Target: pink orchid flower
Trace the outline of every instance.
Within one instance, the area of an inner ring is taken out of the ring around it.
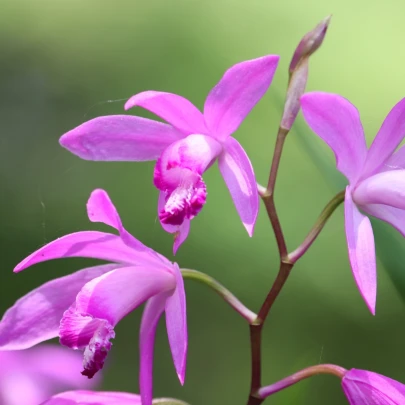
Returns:
[[[272,81],[279,59],[277,55],[269,55],[260,58],[239,63],[227,70],[221,80],[209,93],[202,113],[188,100],[176,94],[153,91],[142,92],[130,98],[125,105],[126,110],[135,106],[143,107],[165,120],[167,124],[139,117],[122,115],[97,117],[64,134],[60,139],[60,144],[83,159],[101,161],[144,161],[157,160],[154,173],[154,184],[160,191],[158,206],[158,214],[162,226],[168,233],[175,233],[174,254],[188,236],[191,220],[199,213],[206,201],[207,193],[205,184],[202,178],[203,173],[218,159],[219,168],[232,197],[240,217],[249,235],[252,236],[259,208],[256,180],[251,163],[242,146],[231,136],[265,93]]]
[[[398,405],[405,404],[405,385],[382,375],[372,372],[363,370],[351,369],[345,375],[342,380],[342,386],[350,405]]]
[[[311,129],[328,144],[335,154],[338,170],[347,177],[349,184],[346,189],[345,200],[345,228],[350,261],[355,281],[362,296],[372,314],[375,314],[376,292],[376,265],[374,237],[370,221],[360,210],[391,224],[405,237],[405,151],[404,146],[395,152],[405,135],[405,99],[401,100],[388,114],[370,148],[368,150],[358,111],[348,100],[338,95],[319,92],[312,92],[301,96],[301,104],[304,117]]]
[[[58,258],[73,257],[87,257],[110,261],[115,263],[91,267],[46,283],[17,301],[5,314],[0,324],[0,350],[18,350],[30,347],[42,341],[59,336],[62,344],[74,349],[84,349],[83,374],[91,378],[103,365],[111,344],[110,339],[115,337],[114,326],[126,315],[146,301],[140,331],[140,388],[143,405],[150,405],[152,400],[152,369],[154,338],[159,317],[165,312],[168,336],[175,367],[182,385],[185,375],[187,347],[187,336],[185,294],[183,280],[178,266],[139,242],[123,228],[119,215],[105,191],[96,189],[91,195],[87,205],[88,216],[91,221],[104,223],[118,230],[119,235],[95,231],[78,232],[64,236],[42,247],[17,265],[14,271],[18,272],[39,262]]]
[[[59,390],[69,388],[90,388],[94,386],[97,381],[90,381],[82,377],[77,371],[81,364],[81,356],[67,349],[54,345],[42,345],[23,351],[8,351],[0,352],[0,405],[37,405]]]
[[[42,405],[142,405],[141,398],[139,395],[120,392],[105,392],[83,391],[71,391],[62,393],[56,395],[41,404]]]

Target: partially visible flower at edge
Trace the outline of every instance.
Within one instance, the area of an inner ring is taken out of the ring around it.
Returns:
[[[346,189],[345,200],[345,227],[350,263],[357,286],[371,313],[375,315],[376,293],[377,286],[374,236],[369,218],[360,212],[359,208],[367,214],[374,216],[390,224],[405,237],[405,147],[395,151],[405,136],[405,98],[398,102],[388,114],[371,146],[368,150],[358,110],[347,100],[339,95],[320,92],[305,93],[301,98],[301,106],[304,117],[311,129],[328,144],[335,154],[338,170],[347,177],[349,184]]]
[[[86,206],[90,221],[104,223],[118,230],[119,235],[95,231],[78,232],[64,236],[42,247],[17,265],[14,271],[18,272],[34,264],[51,259],[70,257],[87,257],[116,262],[88,268],[44,284],[20,299],[5,314],[0,323],[0,350],[17,350],[29,348],[40,342],[59,336],[62,344],[74,349],[84,349],[83,374],[92,377],[103,365],[111,345],[110,339],[115,337],[114,326],[125,316],[147,300],[142,319],[140,331],[140,391],[143,405],[150,405],[152,398],[152,374],[153,350],[156,328],[160,316],[165,312],[167,332],[174,363],[180,382],[184,383],[187,349],[187,335],[185,294],[183,280],[178,266],[144,245],[127,232],[123,227],[119,216],[107,193],[102,190],[94,190]]]
[[[158,206],[158,214],[162,226],[168,233],[175,233],[174,254],[188,236],[191,220],[199,213],[206,201],[207,193],[202,174],[218,159],[220,171],[227,185],[241,219],[250,236],[252,236],[259,208],[256,180],[251,163],[243,148],[231,135],[239,126],[270,86],[279,60],[278,55],[269,55],[263,57],[238,63],[226,71],[219,83],[210,91],[205,102],[203,114],[188,100],[176,94],[154,91],[145,91],[130,98],[125,105],[126,110],[135,106],[143,107],[165,120],[171,125],[139,117],[122,115],[99,117],[88,121],[63,135],[60,139],[61,145],[83,159],[99,161],[142,161],[157,160],[154,173],[154,184],[160,191]]]
[[[400,405],[405,403],[405,385],[397,381],[376,373],[364,370],[350,369],[345,375],[342,380],[342,387],[350,405]]]
[[[55,393],[63,389],[70,388],[92,388],[98,383],[97,379],[93,380],[84,379],[78,372],[81,364],[81,356],[77,353],[65,348],[55,345],[46,344],[22,351],[14,351],[0,352],[0,404],[5,405],[37,405]]]
[[[68,391],[55,395],[44,402],[40,405],[140,405],[142,404],[140,396],[135,394],[120,392],[105,392],[83,391]]]
[[[140,396],[135,394],[120,392],[105,392],[83,391],[68,391],[56,395],[41,404],[42,405],[140,405],[142,404]],[[183,401],[171,398],[157,398],[152,401],[153,405],[189,405]]]

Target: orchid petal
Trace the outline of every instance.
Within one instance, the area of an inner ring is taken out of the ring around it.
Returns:
[[[204,115],[206,123],[211,135],[223,141],[237,129],[249,113],[266,92],[271,83],[279,61],[279,56],[275,55],[269,55],[259,58],[242,62],[235,65],[226,71],[221,79],[217,84],[210,92],[205,102],[204,109]]]
[[[405,145],[404,145],[397,150],[393,155],[389,157],[379,169],[380,172],[384,171],[393,170],[401,170],[405,169]]]
[[[42,405],[141,405],[141,400],[139,395],[120,392],[98,392],[78,390],[79,391],[70,391],[58,394],[41,404]]]
[[[107,321],[103,319],[99,319],[76,312],[73,306],[65,312],[61,321],[59,334],[61,344],[73,349],[84,349],[83,362],[83,370],[81,374],[91,378],[100,370],[102,369],[107,356],[112,346],[110,340],[115,337],[115,332],[113,326]]]
[[[364,370],[352,369],[345,374],[342,380],[342,386],[350,405],[399,405],[404,403],[405,399],[405,385],[398,382],[392,379],[376,373]]]
[[[178,228],[174,236],[173,252],[174,256],[177,252],[179,248],[187,238],[190,230],[190,221],[189,219],[185,219],[181,225]]]
[[[182,134],[169,125],[152,120],[139,117],[120,115],[98,117],[86,122],[63,135],[60,139],[60,144],[74,154],[85,160],[102,161],[143,161],[156,160],[167,146],[181,138]]]
[[[252,165],[242,146],[233,138],[231,137],[227,139],[223,153],[219,156],[219,168],[230,192],[235,205],[241,219],[249,235],[252,236],[259,209],[259,200],[257,190],[257,185]]]
[[[113,263],[89,268],[74,273],[70,275],[53,280],[44,284],[18,300],[11,308],[7,310],[0,322],[0,348],[3,350],[17,350],[29,348],[41,342],[58,336],[60,321],[64,312],[75,300],[76,296],[83,286],[90,280],[120,266]]]
[[[41,344],[29,350],[10,352],[4,352],[2,353],[18,354],[21,358],[17,360],[23,365],[25,369],[32,373],[36,373],[47,378],[53,384],[68,386],[73,386],[87,388],[94,386],[98,379],[89,380],[84,378],[80,373],[82,366],[82,358],[81,354],[60,346],[47,344]]]
[[[182,385],[184,384],[188,343],[186,309],[186,300],[183,277],[177,264],[174,264],[173,268],[176,279],[176,288],[171,296],[167,298],[165,309],[166,323],[167,332],[172,355],[177,374]]]
[[[154,263],[163,261],[168,262],[168,260],[143,244],[124,229],[119,215],[107,192],[101,189],[96,189],[91,194],[87,204],[87,210],[90,221],[95,222],[101,222],[113,227],[118,230],[123,241],[126,244],[137,251],[138,258],[143,257],[145,262],[149,262]]]
[[[189,233],[190,227],[190,219],[185,218],[181,225],[173,225],[167,224],[160,222],[164,230],[169,233],[174,233],[173,255],[174,253],[174,256],[181,245],[187,238]],[[159,194],[158,205],[158,214],[162,211],[165,205],[166,196],[165,198],[166,193],[161,190]]]
[[[84,286],[77,296],[76,301],[76,312],[83,314],[90,315],[95,318],[104,319],[114,326],[125,316],[130,312],[152,296],[164,291],[174,290],[176,283],[174,276],[169,269],[153,267],[122,267],[116,271],[114,270],[93,279]]]
[[[405,237],[405,210],[393,207],[388,206],[383,204],[368,204],[361,207],[364,212],[388,223],[396,229]]]
[[[355,183],[360,175],[367,153],[367,149],[363,130],[358,111],[349,101],[338,95],[320,92],[305,93],[300,99],[303,115],[309,126],[318,136],[324,140],[333,151],[335,155],[338,170],[346,176],[351,184]]]
[[[396,170],[394,171],[388,171],[379,173],[360,182],[353,194],[353,198],[356,203],[363,206],[369,204],[385,204],[396,208],[405,209],[405,170]]]
[[[193,133],[200,133],[205,134],[207,131],[202,113],[188,100],[181,96],[172,93],[153,91],[145,91],[131,97],[125,104],[125,111],[135,106],[140,106],[150,111],[163,119],[183,133],[185,136]]]
[[[375,314],[376,292],[376,262],[374,241],[374,237],[370,221],[367,217],[360,213],[352,199],[350,187],[347,187],[345,197],[345,228],[348,247],[349,258],[351,265],[353,274],[358,288],[369,309],[373,315]]]
[[[368,152],[363,174],[365,176],[373,175],[386,161],[394,152],[405,136],[405,98],[404,98],[394,106],[385,119],[370,148]]]
[[[51,242],[34,252],[26,258],[15,267],[14,272],[19,272],[37,263],[53,259],[72,257],[85,257],[131,264],[136,264],[142,260],[137,258],[137,252],[125,244],[119,236],[107,233],[95,231],[84,231],[66,235]]]
[[[164,310],[166,301],[168,294],[166,291],[153,297],[147,302],[142,318],[140,330],[140,361],[139,382],[140,392],[142,400],[142,405],[152,405],[153,391],[152,387],[153,383],[153,357],[156,328],[159,320]]]

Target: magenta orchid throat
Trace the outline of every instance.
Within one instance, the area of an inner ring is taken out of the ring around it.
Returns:
[[[316,374],[330,374],[340,379],[342,392],[350,405],[405,405],[405,385],[375,372],[326,364],[318,364],[299,371],[270,385],[261,382],[263,327],[294,266],[312,245],[337,207],[344,201],[344,221],[350,263],[356,284],[371,313],[375,314],[377,286],[374,237],[369,218],[365,214],[374,216],[390,224],[405,237],[405,146],[396,151],[405,136],[405,98],[396,104],[386,118],[371,147],[367,148],[358,110],[342,96],[321,92],[305,93],[310,56],[323,44],[330,21],[330,15],[303,37],[295,51],[288,70],[289,77],[285,103],[277,134],[266,188],[257,183],[251,161],[238,141],[232,136],[270,87],[280,56],[269,55],[239,63],[229,68],[207,96],[202,113],[186,98],[168,92],[146,91],[135,95],[126,102],[125,110],[139,106],[162,118],[165,123],[135,116],[119,115],[98,117],[82,124],[62,136],[59,144],[82,159],[97,161],[156,161],[152,183],[159,190],[158,217],[164,230],[174,235],[173,254],[188,237],[191,220],[200,213],[207,200],[207,187],[202,176],[216,161],[248,236],[253,236],[261,198],[266,209],[278,247],[279,271],[257,314],[248,308],[212,276],[193,269],[185,269],[143,244],[124,228],[117,210],[106,191],[95,188],[86,204],[90,222],[100,222],[112,228],[114,232],[84,231],[67,234],[43,246],[20,262],[13,270],[17,273],[44,261],[74,257],[99,259],[107,262],[47,282],[20,298],[5,313],[0,322],[0,404],[8,405],[190,405],[179,399],[153,397],[153,369],[156,328],[163,313],[174,367],[181,385],[185,383],[188,341],[184,279],[195,280],[212,289],[249,324],[251,353],[250,390],[240,404],[261,405],[268,397]],[[301,107],[308,126],[334,151],[338,170],[347,177],[349,185],[330,200],[304,240],[295,250],[289,252],[274,198],[275,186],[284,145]],[[111,391],[92,391],[111,352],[117,324],[144,303],[139,335],[139,386],[134,393]],[[57,337],[65,348],[38,344]]]

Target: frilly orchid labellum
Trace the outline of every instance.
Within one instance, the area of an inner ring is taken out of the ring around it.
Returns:
[[[405,385],[374,372],[328,364],[313,365],[270,385],[264,385],[262,379],[262,348],[264,324],[295,264],[310,248],[338,206],[344,201],[344,220],[350,263],[357,286],[370,311],[374,314],[376,301],[376,261],[373,232],[367,213],[389,223],[405,236],[405,146],[396,151],[405,135],[405,99],[401,100],[389,113],[370,148],[367,148],[358,110],[340,95],[317,92],[304,94],[309,72],[309,60],[324,42],[330,21],[328,16],[302,38],[293,55],[288,72],[289,79],[266,186],[257,184],[253,168],[245,151],[233,135],[253,108],[265,94],[272,82],[279,60],[278,55],[269,55],[239,63],[229,68],[207,96],[202,113],[188,100],[176,94],[149,90],[135,95],[124,104],[126,110],[139,106],[155,114],[166,122],[127,115],[114,115],[95,118],[78,126],[61,137],[60,144],[82,159],[97,161],[156,161],[153,183],[159,191],[158,216],[163,229],[174,235],[174,254],[189,235],[190,221],[199,214],[207,200],[207,190],[202,176],[216,161],[247,233],[252,237],[257,217],[260,197],[265,206],[278,248],[278,273],[257,313],[252,311],[211,275],[192,268],[182,268],[139,241],[124,228],[117,211],[105,190],[93,190],[87,204],[89,221],[102,223],[114,229],[114,233],[95,231],[82,231],[63,236],[38,249],[15,267],[16,273],[43,261],[72,257],[94,258],[109,262],[80,270],[45,283],[22,297],[6,311],[0,323],[0,405],[50,405],[189,405],[179,399],[153,398],[153,353],[157,324],[163,313],[174,366],[181,384],[185,378],[188,343],[184,279],[195,280],[212,289],[249,324],[251,355],[250,384],[246,405],[260,405],[270,396],[302,380],[318,374],[332,374],[340,379],[343,392],[350,405],[405,405]],[[290,250],[277,211],[274,193],[284,145],[301,108],[308,126],[335,152],[338,170],[347,177],[349,184],[327,203],[312,228],[295,250]],[[116,325],[126,316],[145,302],[140,329],[139,393],[87,391],[89,382],[80,373],[91,378],[103,367],[112,346]],[[55,349],[33,348],[36,344],[59,336],[60,344],[84,353],[62,353]],[[78,390],[56,393],[48,387],[59,384]],[[82,367],[77,366],[77,354],[83,359]],[[224,252],[218,249],[212,260]],[[275,371],[279,366],[270,360]],[[250,263],[258,263],[255,256]]]
[[[187,343],[186,309],[183,279],[178,266],[144,245],[126,231],[114,206],[104,190],[95,190],[91,195],[87,205],[89,221],[104,223],[118,230],[119,235],[95,231],[78,232],[64,236],[44,246],[29,256],[16,266],[15,272],[19,272],[37,263],[52,259],[72,257],[89,257],[110,261],[115,263],[87,268],[67,276],[48,282],[20,299],[5,314],[0,323],[0,350],[18,350],[28,348],[42,341],[58,336],[62,344],[71,348],[84,350],[83,373],[90,378],[101,368],[112,345],[110,340],[115,337],[114,326],[126,315],[146,301],[140,332],[140,391],[143,405],[150,404],[152,399],[152,367],[155,330],[160,317],[165,311],[168,336],[174,363],[180,382],[184,383],[186,365]]]
[[[222,78],[208,95],[202,113],[188,100],[176,94],[154,91],[142,92],[130,98],[125,105],[126,110],[136,106],[143,107],[165,120],[167,124],[139,117],[122,115],[97,117],[68,132],[60,138],[60,144],[82,159],[102,161],[140,161],[157,160],[154,173],[154,186],[160,190],[158,206],[158,215],[163,228],[168,232],[175,234],[174,253],[188,236],[191,220],[199,213],[206,201],[207,195],[206,186],[202,178],[203,174],[217,159],[220,171],[227,185],[241,219],[249,235],[252,236],[259,209],[255,175],[249,159],[241,145],[231,136],[256,104],[264,95],[271,83],[280,57],[273,55],[269,55],[260,58],[239,63],[227,70]]]

